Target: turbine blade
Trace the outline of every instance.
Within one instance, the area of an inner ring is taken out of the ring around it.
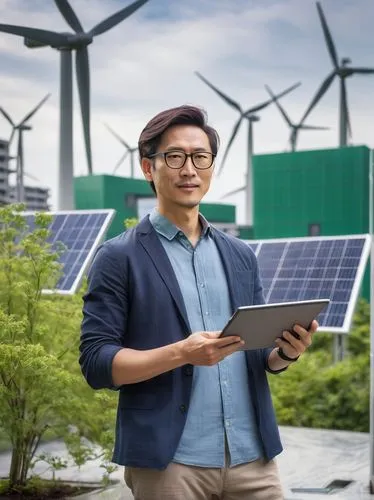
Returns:
[[[295,89],[299,87],[301,84],[301,82],[298,82],[294,84],[287,88],[283,91],[278,94],[276,94],[276,98],[278,99],[291,92]]]
[[[320,21],[321,21],[322,29],[330,56],[335,69],[339,69],[339,62],[338,57],[332,37],[324,14],[320,2],[317,2],[317,9]]]
[[[65,44],[69,36],[64,35],[54,32],[45,30],[13,25],[0,24],[0,32],[7,33],[31,39],[46,45],[54,46],[58,47]]]
[[[236,109],[241,115],[242,113],[242,109],[238,103],[229,97],[212,84],[204,77],[198,72],[196,70],[195,74],[207,85],[215,92],[228,104],[232,107]]]
[[[40,179],[26,172],[24,172],[24,176],[29,178],[39,183],[41,183]]]
[[[272,100],[278,109],[285,120],[289,126],[292,126],[292,123],[289,117],[282,106],[280,104],[278,100],[268,85],[265,85],[265,87],[270,96],[271,96]]]
[[[101,34],[109,30],[131,15],[146,3],[149,1],[147,0],[137,0],[128,6],[109,17],[100,23],[90,30],[89,35],[96,36]]]
[[[354,72],[352,73],[363,74],[374,74],[374,69],[370,68],[358,67],[350,67],[350,71],[351,70]]]
[[[228,143],[220,166],[217,172],[218,177],[222,171],[223,168],[228,154],[232,144],[238,132],[243,119],[242,115],[236,123],[233,129],[233,131]]]
[[[227,193],[220,198],[223,199],[227,197],[231,196],[240,192],[245,191],[245,185],[244,187],[238,188],[234,190]]]
[[[17,129],[13,128],[9,139],[9,146],[10,146],[14,138],[16,130]]]
[[[10,124],[13,128],[15,125],[15,124],[8,113],[1,107],[0,108],[0,112],[4,117]]]
[[[333,40],[329,29],[327,23],[326,19],[323,12],[320,2],[317,2],[317,8],[319,17],[321,22],[322,28],[327,46],[333,65],[334,65],[335,69],[338,69],[339,65],[339,63],[337,54]]]
[[[127,142],[108,125],[106,124],[104,124],[108,131],[123,145],[129,150],[131,150],[131,149]]]
[[[76,68],[77,80],[80,104],[84,137],[88,170],[90,176],[93,173],[92,164],[91,137],[90,139],[90,83],[89,62],[88,51],[87,47],[80,47],[76,52]]]
[[[346,124],[349,137],[352,137],[352,131],[351,127],[349,111],[348,107],[347,94],[346,84],[345,79],[343,79],[342,90],[343,111],[345,115],[346,119]]]
[[[257,112],[263,109],[273,102],[273,99],[270,99],[266,101],[247,110],[245,113],[246,116]],[[295,89],[301,85],[301,82],[298,82],[280,93],[275,95],[276,99],[280,99],[282,97]]]
[[[27,114],[21,122],[20,125],[22,125],[26,123],[40,108],[48,98],[49,98],[51,94],[49,93]]]
[[[85,32],[79,20],[74,11],[67,0],[54,0],[57,7],[61,14],[64,18],[67,23],[76,33],[80,33]]]
[[[334,70],[322,83],[319,89],[318,89],[309,106],[305,112],[299,123],[301,126],[306,119],[310,113],[317,104],[322,97],[326,92],[332,83],[333,80],[336,74]]]
[[[113,174],[115,174],[118,169],[121,165],[128,155],[129,154],[129,150],[127,150],[121,157],[119,161],[117,162],[113,171]]]

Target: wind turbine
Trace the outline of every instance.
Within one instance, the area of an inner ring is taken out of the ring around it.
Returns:
[[[59,209],[74,209],[73,178],[73,106],[72,83],[72,52],[75,51],[75,64],[83,127],[88,169],[89,174],[92,174],[92,160],[90,130],[90,79],[88,45],[92,43],[95,37],[106,32],[134,13],[137,9],[144,5],[149,0],[138,0],[114,14],[98,24],[89,31],[85,32],[77,16],[67,0],[54,0],[57,7],[67,23],[74,31],[74,33],[60,33],[48,30],[37,29],[28,27],[0,24],[0,31],[23,37],[25,45],[30,48],[49,46],[60,51],[60,136],[59,159]]]
[[[321,6],[320,2],[316,2],[318,13],[327,47],[333,65],[333,69],[322,83],[312,100],[309,106],[303,116],[302,123],[327,91],[332,83],[335,77],[338,77],[340,81],[339,132],[339,147],[347,146],[347,133],[351,134],[351,127],[347,100],[346,79],[355,74],[374,74],[374,68],[360,67],[353,67],[348,65],[352,62],[349,58],[342,58],[339,64],[339,59],[337,53],[328,25]]]
[[[11,125],[12,129],[11,135],[9,141],[9,146],[18,131],[18,140],[16,162],[16,187],[17,197],[16,195],[17,202],[24,202],[24,162],[23,133],[32,129],[32,128],[28,123],[49,97],[50,97],[49,93],[17,124],[15,123],[7,112],[0,106],[0,112],[9,123]]]
[[[245,211],[245,216],[246,224],[252,225],[253,221],[253,193],[252,184],[253,186],[252,171],[253,143],[253,123],[259,121],[260,117],[256,113],[262,110],[272,103],[274,99],[269,99],[244,111],[240,105],[216,87],[198,72],[195,72],[198,77],[205,83],[228,104],[237,111],[238,111],[240,115],[234,126],[231,136],[229,140],[219,169],[217,174],[220,175],[231,147],[236,137],[241,125],[244,119],[248,121],[248,126],[247,147],[248,151],[247,158],[246,186],[238,189],[226,195],[232,194],[245,190],[246,194]],[[301,83],[296,83],[275,97],[280,98],[298,87]]]
[[[115,173],[126,158],[129,154],[130,156],[130,174],[131,178],[134,178],[134,156],[138,149],[137,147],[130,147],[130,145],[109,126],[110,125],[105,124],[106,128],[126,149],[125,153],[122,156],[118,162],[117,162],[113,171],[113,175]]]
[[[267,91],[291,130],[290,138],[289,140],[291,148],[291,151],[295,151],[297,142],[298,134],[300,130],[328,130],[328,128],[319,126],[306,125],[301,121],[297,123],[292,122],[289,116],[286,112],[283,106],[280,104],[278,99],[269,86],[265,85]]]

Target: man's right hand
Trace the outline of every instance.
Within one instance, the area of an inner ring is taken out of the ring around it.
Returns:
[[[244,343],[239,336],[230,336],[219,338],[222,332],[219,331],[197,332],[192,334],[187,338],[181,342],[182,356],[185,360],[185,363],[200,366],[211,366],[222,360],[229,355],[235,352],[244,345]]]

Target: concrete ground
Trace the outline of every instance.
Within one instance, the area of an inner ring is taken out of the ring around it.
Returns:
[[[370,467],[369,463],[370,451],[369,435],[364,433],[357,433],[342,431],[322,430],[288,427],[279,427],[285,451],[277,458],[285,494],[285,500],[324,500],[327,495],[317,490],[336,480],[353,481],[343,489],[330,492],[329,496],[336,500],[374,500],[374,495],[370,495],[368,486],[370,474]],[[103,470],[99,466],[98,462],[93,461],[86,464],[79,469],[73,466],[58,472],[58,477],[65,480],[78,481],[97,482],[101,480]],[[133,498],[130,492],[123,482],[123,472],[121,468],[112,475],[112,479],[119,479],[121,483],[112,494],[112,500],[122,499],[129,500]],[[52,442],[43,445],[41,451],[66,458],[66,450],[64,444],[60,442]],[[10,453],[1,453],[0,458],[0,477],[6,476],[9,469]],[[39,464],[35,471],[48,477],[45,466]],[[301,490],[304,488],[314,488],[314,493]]]

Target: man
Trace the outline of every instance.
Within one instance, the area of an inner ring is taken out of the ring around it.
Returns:
[[[140,135],[139,148],[142,170],[157,196],[157,208],[134,228],[103,244],[96,255],[89,274],[89,285],[84,300],[80,364],[88,382],[94,389],[111,388],[120,390],[113,462],[126,466],[125,479],[136,500],[237,500],[241,499],[276,500],[283,498],[275,458],[282,450],[265,372],[280,372],[297,359],[311,343],[311,338],[318,325],[314,321],[309,332],[296,325],[297,338],[289,332],[284,333],[285,340],[279,339],[277,348],[243,352],[240,337],[219,338],[222,329],[237,306],[263,303],[262,288],[255,256],[246,243],[218,231],[199,213],[199,203],[209,189],[219,142],[217,132],[207,124],[205,115],[199,108],[182,106],[161,112],[148,123]]]

